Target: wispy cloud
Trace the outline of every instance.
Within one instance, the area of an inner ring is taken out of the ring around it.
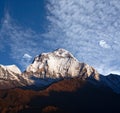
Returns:
[[[28,54],[26,52],[23,56],[24,59],[29,59],[29,60],[33,57]]]
[[[23,61],[22,66],[27,67],[30,62],[31,62],[32,58],[32,56],[28,55],[30,54],[25,53],[22,58],[22,63]]]
[[[16,24],[15,20],[12,18],[11,17],[8,12],[6,12],[4,17],[1,23],[0,36],[0,43],[3,44],[1,49],[0,50],[1,52],[2,48],[6,48],[6,50],[8,50],[7,47],[8,48],[11,50],[7,52],[11,53],[10,54],[10,55],[16,62],[17,63],[18,63],[24,70],[26,65],[27,66],[30,62],[32,57],[33,57],[37,54],[38,54],[41,48],[39,46],[38,48],[38,43],[36,43],[36,39],[38,40],[40,39],[38,39],[40,35],[33,31],[34,30],[28,29],[27,29],[21,26]]]
[[[47,36],[56,40],[52,44],[59,47],[63,47],[73,52],[80,61],[83,61],[95,67],[102,73],[106,74],[114,71],[115,70],[120,70],[120,58],[117,56],[120,56],[120,44],[117,43],[120,42],[120,30],[119,32],[120,26],[120,14],[119,16],[120,10],[120,1],[118,0],[89,0],[91,1],[85,0],[62,0],[58,1],[54,0],[48,0],[47,8],[48,10],[48,14],[47,19],[48,19],[50,23],[49,28],[49,33],[47,33]],[[114,55],[117,53],[119,55]]]

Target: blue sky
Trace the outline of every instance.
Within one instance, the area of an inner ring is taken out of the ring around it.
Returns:
[[[27,65],[31,63],[34,57],[42,52],[52,51],[58,48],[64,48],[70,51],[74,56],[78,58],[79,61],[87,63],[97,69],[101,74],[115,73],[120,74],[120,57],[119,59],[120,53],[120,1],[118,0],[60,0],[58,1],[56,0],[0,0],[0,64],[8,65],[9,64],[15,64],[19,66],[23,71]]]

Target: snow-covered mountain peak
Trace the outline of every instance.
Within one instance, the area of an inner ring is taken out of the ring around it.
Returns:
[[[25,81],[23,77],[21,76],[21,72],[19,68],[15,65],[11,65],[3,66],[5,65],[0,65],[0,89],[6,89],[10,88],[19,87],[20,85],[20,87],[24,85],[23,81],[24,82]]]
[[[0,67],[4,69],[5,70],[10,71],[17,74],[21,74],[21,72],[19,68],[15,65],[5,65],[7,66],[0,65]]]
[[[73,77],[78,76],[84,78],[91,77],[89,76],[94,76],[94,78],[98,79],[98,75],[97,71],[90,66],[84,63],[80,63],[70,52],[64,49],[60,49],[62,48],[58,49],[52,52],[47,53],[43,53],[36,57],[35,58],[32,64],[31,64],[27,67],[26,72],[31,72],[35,75],[39,76],[41,79],[41,77],[43,78],[47,77],[48,78],[52,78],[69,77]]]
[[[18,67],[14,65],[10,65],[4,66],[5,65],[0,65],[0,79],[11,80],[18,80],[18,75],[22,74],[21,73],[21,72]]]
[[[21,74],[21,72],[19,68],[15,65],[7,65],[6,68],[11,71],[18,74]]]
[[[56,50],[52,53],[55,55],[61,57],[74,57],[70,52],[64,49],[61,48]]]

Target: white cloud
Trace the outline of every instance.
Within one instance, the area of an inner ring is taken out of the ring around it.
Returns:
[[[105,42],[107,41],[101,40],[100,39],[99,45],[103,48],[110,48],[110,46]]]
[[[22,66],[26,67],[25,65],[30,63],[23,61],[26,60],[22,58],[25,53],[29,54],[33,57],[41,52],[47,52],[53,50],[57,48],[64,48],[72,52],[81,62],[85,62],[91,65],[97,69],[99,70],[101,69],[100,73],[115,72],[120,69],[120,43],[119,45],[120,39],[120,14],[119,16],[120,8],[120,1],[118,0],[89,0],[91,1],[85,0],[58,0],[60,1],[52,0],[48,0],[46,7],[48,11],[47,14],[48,14],[46,18],[48,19],[49,23],[48,28],[46,28],[46,33],[42,34],[42,35],[29,28],[27,28],[27,29],[20,25],[16,24],[15,20],[14,20],[7,12],[5,17],[1,23],[0,34],[0,43],[1,49],[6,48],[4,45],[6,45],[10,48],[11,56],[18,63]],[[105,48],[101,48],[100,44],[100,40],[102,42],[101,46]]]
[[[27,67],[29,63],[30,65],[32,58],[32,56],[26,53],[25,53],[22,58],[21,60],[22,64],[22,66]]]
[[[63,47],[71,51],[80,61],[85,62],[93,66],[97,69],[100,70],[99,65],[103,65],[102,69],[101,69],[100,73],[105,73],[109,71],[109,73],[114,71],[115,70],[120,70],[120,60],[119,58],[120,54],[119,49],[120,51],[120,44],[113,43],[115,42],[113,41],[120,42],[120,30],[119,32],[120,26],[120,14],[119,16],[120,8],[120,1],[118,0],[90,0],[92,1],[84,0],[62,0],[58,1],[54,0],[47,0],[49,1],[47,5],[48,13],[47,19],[48,19],[50,23],[48,31],[49,31],[46,36],[56,41],[51,42],[51,46],[53,43],[54,47]],[[114,55],[117,53],[119,55]]]
[[[25,53],[23,56],[24,59],[31,59],[33,57],[29,55],[30,54]]]
[[[26,67],[30,62],[31,57],[33,57],[40,52],[41,48],[40,46],[39,48],[37,41],[39,41],[40,34],[38,34],[34,31],[29,28],[26,29],[26,28],[15,23],[17,22],[12,18],[11,17],[9,13],[7,11],[5,14],[5,17],[2,19],[0,33],[0,44],[2,44],[2,47],[0,51],[2,51],[2,49],[8,50],[5,52],[7,52],[8,51],[10,55],[11,58],[15,60],[14,61],[20,65],[22,69],[25,69]],[[32,54],[32,56],[28,55],[31,54]],[[9,48],[9,52],[8,49],[8,47]],[[28,54],[25,54],[26,53]],[[26,59],[27,58],[29,59]]]

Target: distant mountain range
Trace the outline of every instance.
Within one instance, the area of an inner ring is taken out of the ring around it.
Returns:
[[[111,113],[115,112],[120,111],[119,107],[120,97],[120,76],[118,75],[111,74],[107,76],[104,76],[100,74],[92,67],[87,64],[79,62],[70,52],[64,49],[58,49],[54,51],[47,53],[43,53],[35,57],[33,62],[27,68],[24,72],[21,72],[19,68],[14,65],[6,66],[0,65],[0,113],[36,113],[41,112],[45,113],[50,112],[70,112],[68,113],[81,112],[88,113],[89,111],[98,113],[106,111],[106,113]],[[108,107],[112,107],[109,110]],[[61,101],[64,99],[66,101]],[[73,106],[73,102],[75,103]],[[70,101],[71,103],[67,102]]]

